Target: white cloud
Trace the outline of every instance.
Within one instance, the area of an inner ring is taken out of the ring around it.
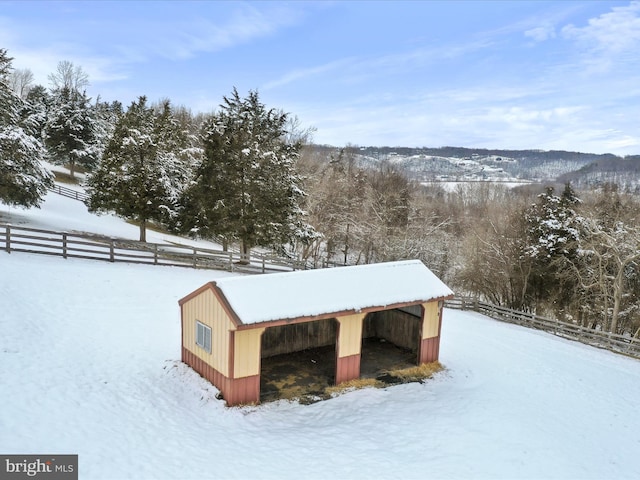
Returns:
[[[582,48],[585,55],[584,60],[591,68],[602,72],[610,70],[614,65],[631,61],[637,66],[640,59],[639,55],[640,49],[640,2],[635,1],[624,7],[615,7],[609,12],[589,20],[586,26],[580,27],[570,24],[563,27],[561,31],[563,36],[568,39],[573,40]]]
[[[556,37],[555,27],[550,24],[547,25],[539,26],[528,30],[524,32],[524,36],[531,38],[536,42],[542,42],[552,38]]]
[[[266,8],[259,8],[239,2],[238,7],[224,16],[216,16],[216,9],[212,9],[212,13],[194,18],[180,19],[171,24],[168,29],[169,33],[162,31],[153,38],[153,45],[149,45],[154,53],[173,59],[182,59],[191,58],[201,52],[214,52],[250,42],[276,33],[282,29],[296,24],[304,18],[304,12],[300,9],[284,5],[278,5],[264,4]],[[148,30],[153,31],[153,26],[149,25]]]
[[[324,64],[308,68],[295,69],[285,74],[279,78],[263,85],[262,89],[267,90],[286,85],[296,81],[305,79],[330,72],[343,67],[352,63],[352,59],[345,58]]]

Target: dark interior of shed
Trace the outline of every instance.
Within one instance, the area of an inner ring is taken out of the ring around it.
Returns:
[[[306,402],[328,398],[327,389],[334,385],[336,360],[337,320],[329,319],[267,328],[262,337],[261,384],[261,402],[296,398]],[[361,378],[372,378],[388,383],[399,383],[387,372],[416,366],[420,329],[420,317],[404,311],[396,310],[369,313],[364,319],[361,364]]]

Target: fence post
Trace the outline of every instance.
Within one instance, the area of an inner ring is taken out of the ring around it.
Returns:
[[[10,236],[11,234],[10,226],[8,224],[6,227],[5,244],[6,252],[9,253],[11,252],[11,248],[10,244],[11,240]]]
[[[232,273],[233,271],[233,254],[231,250],[230,249],[228,253],[229,257],[229,269]]]
[[[263,254],[262,257],[262,273],[265,273],[265,258]]]
[[[158,265],[158,244],[154,244],[154,264]]]
[[[193,268],[197,268],[197,252],[196,247],[193,247]]]
[[[62,240],[63,254],[63,258],[66,259],[67,259],[67,233],[65,232],[63,233],[62,234]]]
[[[110,251],[110,262],[114,262],[115,261],[114,246],[114,242],[112,238],[109,243]]]

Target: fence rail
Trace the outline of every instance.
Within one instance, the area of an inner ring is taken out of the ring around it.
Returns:
[[[293,260],[286,260],[272,255],[252,254],[248,261],[236,252],[210,249],[183,245],[150,243],[93,235],[62,232],[0,224],[0,248],[8,253],[19,252],[60,256],[64,258],[77,258],[117,262],[212,269],[249,273],[263,273],[304,269],[305,263]]]
[[[500,321],[511,323],[543,331],[592,346],[609,350],[618,353],[622,353],[640,359],[640,339],[625,335],[614,334],[591,329],[579,325],[546,318],[537,315],[519,311],[468,298],[457,297],[451,300],[446,301],[446,306],[453,309],[471,310]]]
[[[53,192],[64,196],[70,198],[84,202],[89,198],[88,194],[84,192],[75,190],[62,186],[56,183],[50,190]]]

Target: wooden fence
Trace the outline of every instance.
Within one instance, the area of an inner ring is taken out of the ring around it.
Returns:
[[[445,305],[451,309],[471,310],[497,320],[540,330],[589,345],[628,355],[640,359],[640,339],[629,336],[604,332],[584,327],[576,324],[559,321],[524,312],[518,311],[476,300],[461,297],[457,297],[451,300],[446,301]]]
[[[90,197],[87,193],[79,191],[74,190],[60,185],[56,184],[49,190],[66,197],[81,201],[86,203],[86,200]]]
[[[243,260],[238,252],[208,249],[183,245],[150,243],[111,238],[106,236],[70,233],[0,224],[0,248],[8,253],[21,252],[59,256],[66,258],[78,258],[116,262],[213,269],[247,273],[263,273],[304,269],[306,264],[298,261],[283,259],[274,255],[252,254],[249,261]]]

